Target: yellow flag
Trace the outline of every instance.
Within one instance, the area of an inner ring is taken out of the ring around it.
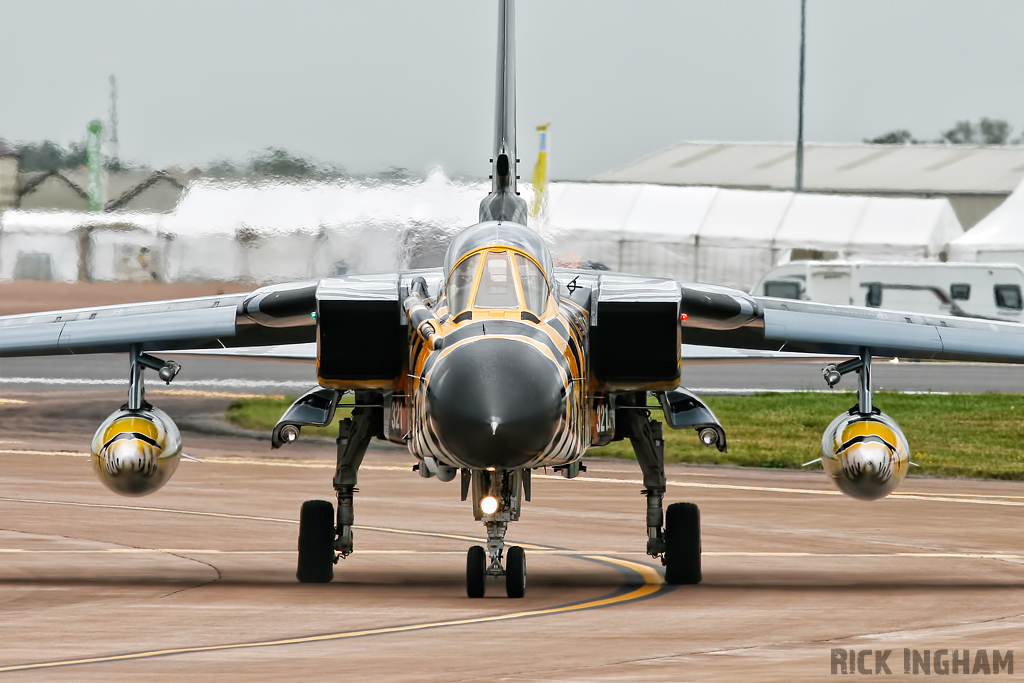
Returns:
[[[530,217],[542,222],[547,212],[547,194],[546,190],[547,178],[547,167],[548,141],[550,122],[536,127],[540,137],[539,151],[532,178],[533,192],[533,198],[530,208]]]

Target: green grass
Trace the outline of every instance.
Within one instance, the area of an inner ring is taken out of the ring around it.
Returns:
[[[291,396],[245,399],[233,401],[228,407],[225,416],[228,422],[246,429],[270,432],[284,413],[299,396]],[[338,434],[338,421],[350,415],[350,409],[346,409],[342,406],[354,403],[354,397],[347,393],[342,399],[332,424],[326,427],[302,427],[302,435],[336,438]]]
[[[912,469],[914,474],[943,476],[1024,480],[1024,394],[910,395],[884,392],[875,394],[875,404],[899,422],[910,443],[912,460],[921,466]],[[726,430],[729,446],[727,455],[700,445],[694,430],[675,431],[665,427],[666,461],[797,469],[803,463],[819,457],[821,434],[834,417],[856,403],[855,393],[768,393],[751,396],[709,397],[705,399]],[[243,427],[269,431],[294,398],[277,399],[247,399],[234,402],[228,409],[228,420]],[[591,457],[634,458],[629,441],[622,441],[591,451]],[[337,427],[320,429],[303,428],[304,434],[336,435]],[[652,415],[659,420],[660,410],[653,410]]]

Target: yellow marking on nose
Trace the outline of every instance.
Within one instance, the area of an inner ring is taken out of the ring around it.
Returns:
[[[898,438],[891,428],[881,422],[860,420],[848,425],[842,432],[840,444],[845,443],[851,439],[860,436],[878,436],[890,444],[895,448],[898,442]]]
[[[159,441],[159,429],[155,423],[149,420],[140,417],[132,416],[126,416],[114,420],[105,431],[103,439],[104,444],[119,433],[130,432],[142,434],[149,437],[155,441]]]

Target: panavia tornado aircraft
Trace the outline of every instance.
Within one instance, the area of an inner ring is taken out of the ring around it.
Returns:
[[[700,518],[696,505],[678,501],[662,511],[666,486],[661,422],[652,418],[648,400],[653,394],[670,429],[693,429],[701,443],[726,451],[726,432],[700,398],[681,387],[683,361],[782,359],[808,353],[844,361],[823,368],[829,387],[850,371],[859,373],[859,402],[825,428],[821,459],[827,475],[846,495],[873,500],[892,492],[907,474],[909,447],[898,425],[871,403],[871,360],[873,356],[1024,363],[1024,325],[755,297],[724,287],[616,273],[555,268],[543,238],[527,226],[527,206],[516,190],[514,0],[500,0],[495,130],[491,191],[481,202],[478,221],[453,239],[441,268],[341,277],[263,287],[250,293],[0,317],[0,357],[127,352],[130,382],[127,401],[99,426],[92,444],[92,464],[99,479],[118,494],[141,495],[160,489],[173,474],[181,456],[181,437],[170,417],[146,401],[143,380],[146,367],[170,383],[181,366],[152,354],[182,352],[315,360],[317,385],[291,405],[271,434],[274,448],[296,440],[302,426],[331,424],[343,393],[354,393],[352,416],[340,423],[334,484],[338,502],[308,501],[301,508],[297,576],[301,582],[330,582],[337,561],[353,552],[353,502],[358,470],[372,437],[408,446],[420,475],[448,482],[460,477],[462,497],[486,527],[488,545],[469,548],[466,570],[468,596],[483,597],[487,576],[504,576],[508,597],[523,597],[526,587],[526,555],[521,547],[504,547],[505,532],[531,497],[531,472],[550,466],[572,479],[589,448],[629,438],[644,478],[648,553],[664,562],[667,583],[692,584],[701,581]]]

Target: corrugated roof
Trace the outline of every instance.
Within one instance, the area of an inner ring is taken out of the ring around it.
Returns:
[[[1009,194],[1024,177],[1024,146],[988,147],[932,144],[915,145],[832,144],[809,143],[804,145],[804,189],[810,191],[864,193]],[[711,185],[725,187],[759,189],[792,189],[794,185],[796,146],[791,143],[683,142],[596,177],[595,181],[649,183],[676,185]]]

